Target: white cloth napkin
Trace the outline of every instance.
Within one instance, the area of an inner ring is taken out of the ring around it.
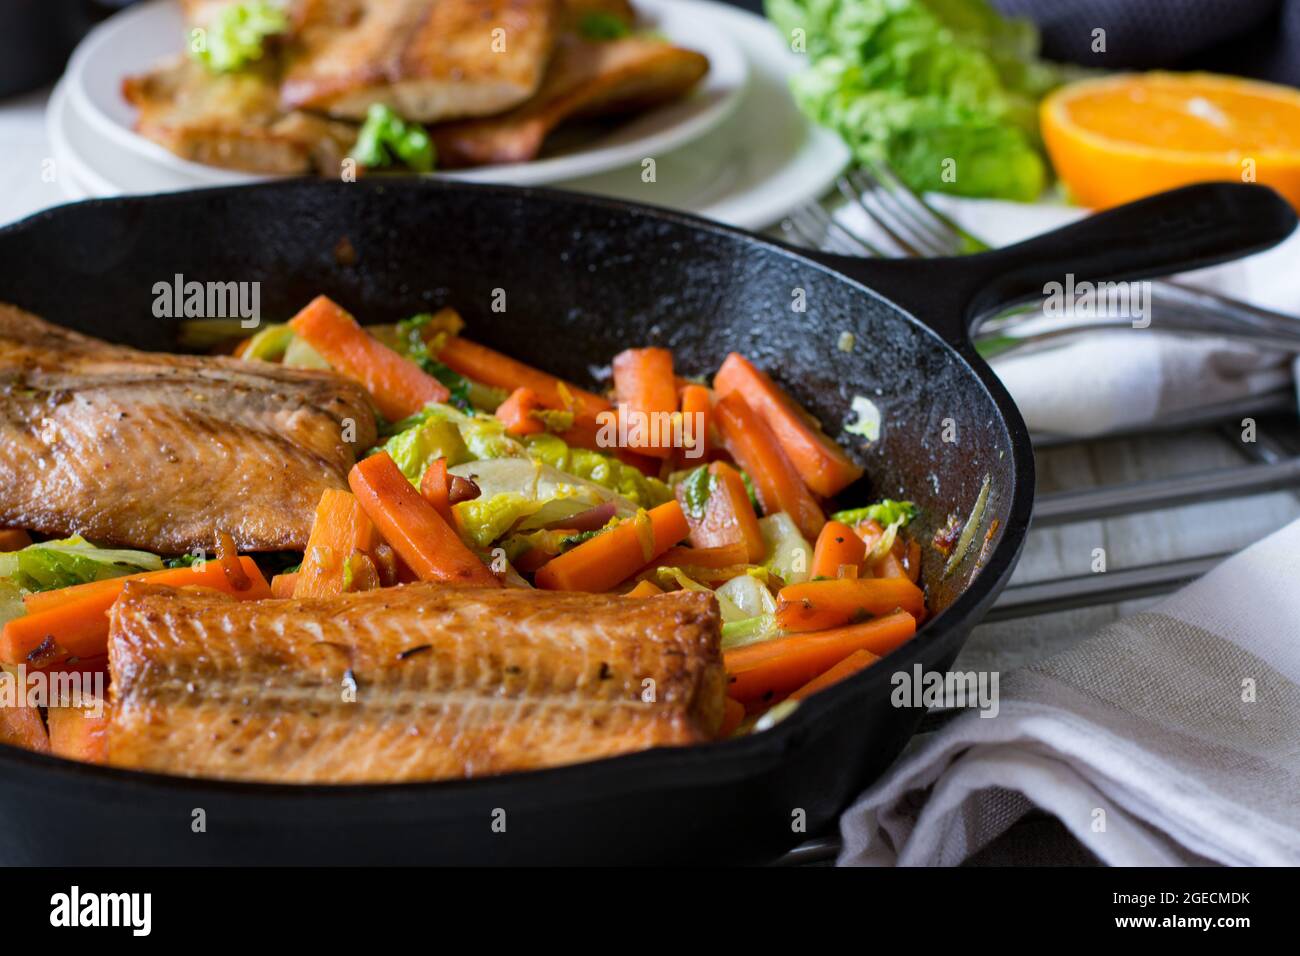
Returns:
[[[1093,332],[1061,338],[1049,347],[1008,354],[993,360],[993,366],[1016,401],[1032,432],[1078,438],[1145,426],[1184,412],[1282,388],[1300,376],[1291,356],[1228,339],[1160,333],[1159,311],[1152,316],[1152,328]],[[1300,331],[1300,231],[1281,245],[1249,258],[1179,276],[1180,281],[1296,317]],[[1053,229],[1087,214],[1078,208],[1045,203],[1023,204],[992,200],[974,200],[935,195],[927,198],[963,227],[991,245],[1007,245]],[[846,205],[836,216],[854,231],[872,232],[861,210]]]
[[[1110,865],[1169,865],[1210,862],[1231,865],[1299,865],[1300,861],[1300,587],[1300,525],[1298,521],[1247,549],[1152,609],[1109,626],[1069,651],[1004,677],[995,717],[965,712],[912,752],[842,815],[842,864],[956,865],[989,843],[1035,806],[1052,814],[1098,858]]]

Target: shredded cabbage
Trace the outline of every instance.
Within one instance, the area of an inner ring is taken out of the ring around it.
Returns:
[[[13,586],[27,592],[47,591],[129,574],[163,569],[162,560],[156,555],[142,551],[99,549],[79,536],[62,540],[37,543],[15,552],[0,553],[0,579],[5,579]]]
[[[792,518],[786,512],[778,512],[772,515],[759,519],[759,525],[766,547],[764,566],[777,575],[787,584],[801,583],[809,579],[813,550]]]
[[[430,417],[421,423],[396,434],[387,441],[384,447],[402,472],[412,483],[418,486],[428,465],[440,457],[446,458],[449,467],[468,461],[471,457],[457,425],[444,418]]]
[[[920,514],[919,509],[913,502],[884,499],[878,503],[863,507],[836,512],[831,515],[832,520],[853,526],[868,520],[873,520],[883,526],[888,526],[897,522],[904,526]]]
[[[656,478],[645,476],[636,468],[596,451],[571,447],[557,436],[548,433],[528,437],[525,446],[527,455],[559,470],[610,489],[641,507],[649,509],[665,503],[674,496],[668,485]]]

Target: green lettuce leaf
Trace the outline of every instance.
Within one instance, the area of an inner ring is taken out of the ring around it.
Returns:
[[[808,116],[839,133],[859,159],[885,161],[914,189],[1022,200],[1036,199],[1046,184],[1047,172],[1037,127],[1036,104],[1042,96],[1066,77],[1065,71],[1038,58],[1038,34],[1029,22],[1003,19],[985,0],[767,0],[767,14],[788,37],[804,35],[811,66],[791,80],[795,99]]]

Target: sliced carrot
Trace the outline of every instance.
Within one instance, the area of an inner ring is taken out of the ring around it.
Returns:
[[[683,469],[706,460],[711,450],[712,408],[712,391],[703,385],[688,384],[680,391],[680,409],[683,420],[683,435],[686,441],[678,453],[678,465]]]
[[[456,532],[412,486],[386,452],[378,452],[355,465],[349,474],[349,483],[363,508],[384,538],[420,579],[468,587],[501,587],[500,582],[475,554],[464,544]]]
[[[271,597],[283,599],[292,597],[299,577],[299,572],[293,572],[274,576],[270,581]]]
[[[724,361],[714,379],[714,388],[720,397],[738,393],[769,426],[783,450],[811,489],[823,497],[831,497],[862,476],[863,470],[823,431],[818,423],[763,372],[742,356],[733,352]]]
[[[201,587],[219,590],[242,600],[260,600],[271,596],[270,586],[251,557],[239,557],[240,566],[250,585],[243,591],[235,589],[220,562],[208,561],[201,565],[136,574],[30,595],[24,599],[28,614],[8,621],[0,635],[0,661],[32,667],[45,667],[68,659],[97,657],[106,653],[109,624],[107,613],[120,594],[126,580],[137,580],[174,587]]]
[[[108,717],[101,706],[98,717],[82,708],[69,706],[51,707],[48,711],[49,740],[50,750],[54,755],[68,759],[100,764],[107,762],[108,732]]]
[[[778,592],[776,618],[779,628],[789,631],[813,631],[844,626],[867,617],[877,617],[901,608],[916,617],[925,615],[924,596],[918,587],[905,577],[891,578],[839,578],[788,585]]]
[[[720,569],[748,563],[748,553],[744,544],[736,542],[729,544],[706,548],[686,547],[673,547],[652,562],[655,567],[688,567]]]
[[[738,543],[743,544],[746,550],[746,562],[760,561],[765,551],[761,530],[742,477],[736,469],[724,462],[715,462],[708,466],[712,487],[701,517],[690,517],[690,544],[697,548],[712,548]],[[685,488],[679,485],[678,492],[679,501],[684,496]]]
[[[456,527],[450,501],[450,480],[445,457],[440,457],[429,464],[421,478],[420,493],[449,526]]]
[[[862,649],[854,652],[844,659],[790,694],[787,699],[794,700],[802,700],[841,681],[876,662],[880,658],[866,649]]]
[[[43,753],[49,752],[50,745],[46,727],[37,708],[27,704],[27,688],[18,680],[19,675],[6,669],[0,669],[0,682],[12,681],[15,706],[0,706],[0,744]]]
[[[481,345],[457,336],[448,338],[438,353],[439,360],[453,370],[466,377],[481,383],[510,391],[522,386],[530,388],[545,407],[558,410],[572,410],[593,418],[600,412],[611,409],[611,404],[600,396],[564,382],[560,379]]]
[[[904,564],[907,576],[914,584],[919,580],[921,557],[921,548],[917,541],[908,539]]]
[[[720,399],[713,410],[725,447],[740,466],[749,473],[764,511],[768,515],[781,511],[788,513],[805,536],[815,540],[825,522],[822,510],[805,485],[799,473],[782,450],[771,430],[738,393],[732,393]]]
[[[724,699],[724,711],[723,718],[717,736],[720,740],[731,736],[744,720],[746,711],[744,704],[729,697]]]
[[[520,386],[514,390],[495,412],[496,417],[505,425],[507,433],[518,436],[540,433],[545,430],[543,422],[532,413],[543,408],[535,392],[525,386]]]
[[[747,645],[724,653],[724,662],[728,675],[728,695],[744,703],[776,700],[805,684],[856,651],[865,650],[882,657],[915,635],[916,620],[904,610],[892,614],[852,626],[811,634],[800,634]]]
[[[20,550],[32,544],[32,540],[27,531],[20,529],[0,529],[0,552],[10,552]]]
[[[867,552],[872,551],[880,540],[884,531],[883,527],[873,519],[868,519],[855,526],[854,531],[863,541]]]
[[[322,597],[342,594],[351,588],[345,586],[352,570],[349,563],[356,553],[368,554],[380,543],[378,533],[355,496],[347,491],[328,489],[321,496],[293,594],[295,598]]]
[[[621,413],[633,416],[648,433],[638,435],[629,422],[629,447],[638,452],[654,458],[667,458],[673,455],[672,442],[659,432],[665,427],[671,427],[672,415],[678,411],[678,398],[673,369],[672,352],[662,348],[626,349],[614,357],[612,365],[615,391]]]
[[[642,580],[624,596],[636,598],[653,597],[664,593],[663,589],[659,587],[650,580]]]
[[[816,541],[810,573],[812,577],[836,578],[840,576],[840,569],[842,565],[857,567],[864,559],[866,551],[865,545],[852,528],[838,521],[828,521],[824,526]]]
[[[903,564],[896,552],[893,550],[881,557],[869,562],[872,573],[876,579],[898,579],[911,583]]]
[[[381,343],[362,328],[351,315],[323,294],[312,301],[290,321],[289,325],[338,372],[361,383],[371,395],[379,411],[390,421],[397,421],[417,412],[430,402],[445,402],[450,394],[447,388],[413,362]]]
[[[642,512],[613,529],[593,537],[553,559],[538,570],[535,576],[536,585],[544,589],[596,592],[607,591],[633,575],[641,568],[688,535],[689,528],[680,505],[675,499],[646,512]]]

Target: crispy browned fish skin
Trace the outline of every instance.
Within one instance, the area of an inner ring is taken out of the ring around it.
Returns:
[[[296,29],[281,92],[286,107],[323,111],[335,117],[361,120],[372,103],[386,103],[407,119],[425,122],[495,113],[510,108],[532,95],[539,85],[554,44],[559,14],[558,0],[305,0],[296,11]]]
[[[341,161],[356,139],[356,127],[299,111],[285,111],[281,105],[275,64],[272,60],[235,73],[215,75],[186,55],[171,59],[145,74],[125,78],[122,95],[139,110],[135,126],[137,132],[183,158],[196,162],[247,171],[273,174],[338,173]]]
[[[327,488],[343,488],[357,448],[368,448],[376,438],[374,415],[363,389],[334,375],[224,357],[181,356],[147,352],[111,345],[51,324],[14,307],[0,304],[0,527],[19,527],[59,536],[79,533],[96,542],[169,553],[211,547],[217,530],[229,532],[243,551],[305,548],[319,495]],[[356,441],[343,440],[350,420]]]
[[[219,595],[130,582],[112,611],[109,655],[112,695],[108,761],[116,766],[193,776],[284,782],[393,782],[469,777],[561,765],[660,746],[683,745],[712,739],[721,720],[724,686],[717,601],[712,595],[683,591],[648,599],[507,589],[464,590],[423,583],[326,599],[235,602]]]
[[[545,80],[536,96],[516,109],[501,115],[440,125],[429,131],[437,146],[439,166],[456,167],[528,161],[536,157],[549,133],[568,119],[643,110],[686,94],[708,71],[708,60],[702,54],[653,39],[630,37],[608,41],[590,41],[568,33],[560,41]]]

